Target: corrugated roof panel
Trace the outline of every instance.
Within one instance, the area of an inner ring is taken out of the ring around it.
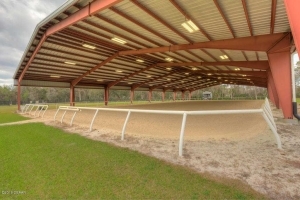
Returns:
[[[59,56],[67,58],[65,59],[70,59],[75,60],[80,59],[82,63],[83,62],[86,62],[98,64],[100,62],[102,61],[100,61],[95,59],[91,59],[83,57],[74,56],[66,53],[62,53],[48,50],[42,49],[39,52],[39,54],[44,53],[42,54],[47,54],[50,58],[50,56],[52,57]]]
[[[73,30],[84,34],[88,37],[90,36],[96,39],[97,41],[99,38],[100,42],[101,40],[112,44],[112,45],[116,45],[120,47],[118,48],[122,48],[135,49],[135,47],[131,47],[130,44],[132,44],[131,41],[128,41],[123,38],[118,36],[118,38],[124,40],[128,42],[124,44],[123,44],[116,42],[115,42],[110,39],[107,39],[111,37],[109,36],[106,38],[96,34],[97,33],[93,33],[89,31],[84,30],[80,28],[73,26],[69,28]]]
[[[191,1],[181,0],[176,2],[183,8],[183,10],[187,11],[192,18],[193,19],[197,20],[197,22],[196,23],[200,25],[209,36],[214,40],[218,40],[232,38],[232,36],[227,26],[218,10],[213,1],[201,0],[195,1]]]
[[[157,47],[157,45],[152,43],[147,40],[142,39],[133,34],[130,33],[122,29],[117,26],[115,26],[107,22],[96,17],[91,17],[93,18],[88,18],[88,20],[99,25],[104,27],[110,30],[110,34],[113,35],[112,33],[118,33],[118,35],[119,35],[131,38],[133,40],[131,41],[136,41],[144,44],[144,46],[153,47]],[[131,27],[127,27],[125,23],[124,27],[125,25],[128,29],[129,28]]]
[[[232,28],[234,33],[236,37],[245,37],[250,36],[250,32],[248,26],[247,21],[243,7],[242,1],[222,0],[218,2],[223,12]]]
[[[283,0],[277,0],[276,14],[275,17],[274,33],[285,32],[290,32],[290,27],[286,11],[285,5]]]
[[[268,60],[267,53],[265,52],[257,52],[258,54],[259,60]]]
[[[186,21],[186,20],[185,16],[179,11],[176,8],[173,4],[168,1],[140,1],[140,3],[147,7],[151,12],[155,14],[169,24],[185,36],[194,42],[199,42],[208,41],[208,40],[202,33],[198,31],[193,33],[190,33],[180,25]],[[187,40],[185,43],[189,43]]]
[[[257,61],[256,55],[254,51],[244,51],[244,52],[247,57],[248,61]]]
[[[123,4],[119,4],[115,6],[115,7],[146,26],[166,37],[170,38],[170,40],[172,40],[174,44],[181,44],[188,43],[183,39],[175,33],[158,21],[139,8],[129,1],[129,2]],[[165,10],[166,13],[169,10]],[[159,1],[155,1],[153,2],[157,2]]]
[[[94,54],[88,53],[83,51],[77,50],[70,48],[58,45],[45,42],[43,45],[43,46],[48,47],[54,49],[60,50],[66,52],[66,53],[69,52],[81,55],[86,56],[92,57],[96,59],[105,59],[108,57],[101,56]],[[42,48],[43,50],[43,47]]]
[[[103,35],[107,36],[110,39],[105,38],[101,36],[101,38],[112,43],[114,42],[111,39],[111,38],[116,37],[120,38],[126,41],[127,43],[123,46],[129,46],[126,44],[130,44],[135,46],[134,47],[137,49],[144,48],[147,46],[145,45],[141,45],[136,43],[136,39],[133,38],[135,37],[130,37],[125,39],[126,35],[125,34],[123,38],[121,34],[115,34],[120,32],[116,32],[112,30],[110,31],[112,32],[108,32],[104,30],[83,22],[78,22],[77,24],[88,29],[89,30],[95,31],[95,32],[100,34]],[[130,39],[132,40],[127,40]],[[127,35],[128,37],[128,34]]]
[[[70,60],[75,62],[77,64],[74,66],[80,66],[90,68],[95,66],[96,64],[84,62],[83,61],[79,61],[72,59],[64,59],[51,56],[49,56],[37,54],[35,57],[35,60],[47,60],[55,62],[61,63],[65,65],[67,65],[63,63],[66,61],[69,61]]]
[[[107,10],[107,12],[103,13],[102,11],[100,14],[112,21],[116,23],[119,23],[125,25],[132,30],[136,32],[145,36],[146,37],[159,43],[163,45],[161,46],[165,46],[170,45],[167,41],[164,40],[152,33],[146,30],[132,22],[119,15],[114,13],[113,11]]]
[[[271,9],[272,1],[268,0],[262,0],[258,1],[246,1],[248,11],[250,20],[254,35],[259,35],[270,34],[270,29],[271,13]]]
[[[205,51],[209,53],[211,55],[216,59],[220,61],[224,61],[219,57],[225,54],[224,53],[217,49],[205,49]],[[214,59],[212,62],[215,61]]]
[[[227,55],[234,61],[246,61],[246,60],[242,52],[241,51],[231,50],[224,50]]]
[[[214,60],[200,49],[191,49],[193,50],[189,50],[194,53],[200,57],[204,59],[201,61],[213,62]]]

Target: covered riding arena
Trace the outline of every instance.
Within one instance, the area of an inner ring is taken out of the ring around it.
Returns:
[[[44,117],[51,125],[62,126],[67,130],[74,131],[91,138],[131,148],[177,164],[183,164],[202,172],[207,171],[244,180],[257,190],[278,197],[294,196],[298,194],[297,184],[292,185],[287,178],[291,173],[295,175],[290,181],[294,181],[300,173],[298,168],[284,171],[286,163],[300,155],[296,147],[299,140],[289,128],[281,122],[298,118],[291,65],[291,59],[300,47],[300,28],[298,12],[300,1],[290,0],[201,0],[194,1],[174,0],[158,1],[124,0],[70,0],[38,24],[27,47],[14,76],[15,84],[18,88],[18,105],[21,110],[22,100],[20,96],[21,86],[58,87],[70,89],[70,106],[64,108],[67,112],[48,110]],[[263,101],[176,101],[177,94],[190,97],[194,91],[224,84],[252,86],[267,88],[269,99],[272,103],[272,119],[266,120],[266,111],[261,107],[267,104]],[[104,90],[104,102],[107,109],[127,109],[126,112],[80,108],[75,104],[75,88],[88,88]],[[110,106],[109,97],[110,90],[126,90],[130,91],[132,105],[120,106]],[[147,91],[150,103],[153,91],[161,92],[162,102],[139,105],[134,104],[134,91]],[[192,115],[197,111],[221,111],[256,110],[251,113],[242,113],[203,115]],[[147,113],[135,113],[131,110],[143,110],[180,112],[180,115]],[[283,147],[291,153],[290,157],[282,157],[283,153],[278,148],[277,130],[282,139]],[[180,157],[180,143],[182,131],[185,131],[184,138],[183,157]],[[166,92],[173,92],[173,102],[164,102]],[[274,123],[281,125],[274,131],[269,124]],[[124,131],[127,122],[125,141],[120,138]],[[284,193],[276,192],[281,188],[286,188]],[[53,116],[63,124],[53,122]]]

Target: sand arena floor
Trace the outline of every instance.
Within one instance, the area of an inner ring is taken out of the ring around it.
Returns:
[[[273,134],[260,114],[247,114],[196,116],[188,116],[185,132],[184,157],[178,157],[178,144],[182,115],[166,115],[133,113],[128,123],[124,142],[120,140],[122,127],[126,117],[127,113],[99,111],[91,133],[88,129],[95,111],[82,111],[77,114],[73,126],[69,126],[73,112],[68,112],[65,116],[63,125],[59,122],[64,111],[58,113],[56,122],[52,121],[56,110],[47,111],[43,120],[46,124],[59,127],[69,132],[76,133],[92,139],[106,142],[123,147],[129,148],[140,152],[172,163],[186,166],[202,173],[208,173],[214,176],[230,178],[239,180],[272,199],[300,199],[300,136],[300,125],[284,122],[281,111],[273,107],[272,110],[283,145],[283,150],[278,150]],[[197,101],[193,102],[156,103],[137,105],[120,106],[117,108],[123,108],[165,110],[218,110],[241,109],[256,109],[261,107],[263,101]]]
[[[260,114],[231,114],[229,115],[222,115],[188,116],[185,131],[185,140],[192,140],[215,139],[228,139],[237,140],[254,137],[258,134],[264,132],[267,127],[267,125]],[[162,114],[132,113],[128,122],[126,130],[126,136],[148,137],[157,138],[178,139],[182,121],[182,115]],[[151,110],[184,110],[188,111],[199,110],[209,110],[254,109],[260,108],[263,101],[227,101],[223,102],[217,101],[200,101],[195,102],[161,103],[137,105],[132,105],[113,107],[114,108],[148,109]],[[103,130],[120,135],[123,125],[128,112],[99,111],[94,123],[93,129]],[[88,128],[95,112],[90,110],[83,110],[78,112],[73,123],[82,127]],[[63,121],[66,123],[70,122],[73,115],[73,111],[68,111],[65,116]],[[54,111],[47,111],[44,117],[50,117],[54,116]],[[65,111],[60,111],[56,117],[59,121]]]

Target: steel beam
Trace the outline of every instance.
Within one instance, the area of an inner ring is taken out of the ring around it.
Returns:
[[[279,40],[287,34],[285,33],[277,33],[275,34],[270,34],[257,36],[253,36],[240,38],[221,40],[194,43],[192,44],[184,44],[158,47],[142,49],[122,51],[118,52],[120,56],[125,55],[134,55],[152,53],[174,51],[193,49],[200,49],[204,48],[213,49],[237,50],[254,51],[266,51],[272,47]]]
[[[114,54],[103,61],[91,69],[80,76],[71,82],[71,83],[74,87],[81,79],[90,74],[101,67],[109,62],[118,56],[118,53],[116,53]]]
[[[157,66],[197,66],[216,65],[224,65],[240,67],[254,69],[258,69],[265,70],[269,69],[269,65],[268,61],[218,61],[216,62],[191,62],[173,63],[158,63]]]
[[[152,68],[156,67],[156,64],[152,65],[151,65],[145,68],[139,70],[126,76],[125,76],[122,78],[108,84],[109,89],[110,88],[115,85],[124,80],[132,77],[139,74]]]
[[[79,10],[75,13],[71,15],[65,19],[56,24],[51,27],[46,31],[46,35],[48,36],[57,32],[65,28],[74,24],[79,21],[84,19],[94,14],[112,6],[122,1],[123,0],[108,0],[102,1],[104,0],[97,0],[99,1],[94,1],[89,4],[83,8]]]

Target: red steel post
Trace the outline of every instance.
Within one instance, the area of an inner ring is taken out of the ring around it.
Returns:
[[[104,89],[104,101],[106,107],[108,104],[109,94],[109,90],[108,86],[105,86]]]
[[[300,53],[299,55],[300,47],[300,30],[299,15],[300,1],[294,0],[284,0],[286,11],[290,25],[293,35],[294,42],[295,42],[296,48],[298,51],[298,55],[300,59]]]
[[[275,86],[278,95],[280,108],[281,108],[283,112],[284,118],[289,119],[293,118],[292,96],[291,77],[291,71],[290,46],[291,37],[292,36],[288,35],[282,39],[271,49],[267,53],[271,71]]]
[[[70,106],[75,106],[75,89],[73,85],[70,85]]]

